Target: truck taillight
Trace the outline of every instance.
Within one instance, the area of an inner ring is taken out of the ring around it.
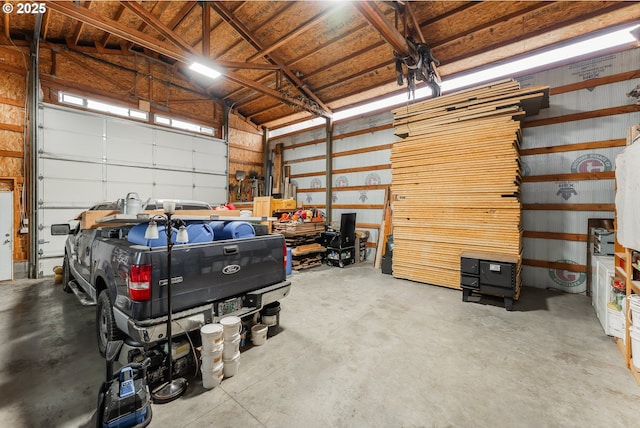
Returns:
[[[151,265],[132,265],[129,270],[128,289],[130,298],[135,301],[146,301],[151,299]]]
[[[283,264],[286,271],[287,259],[287,247],[285,242],[285,245],[283,247],[284,256],[283,257]]]

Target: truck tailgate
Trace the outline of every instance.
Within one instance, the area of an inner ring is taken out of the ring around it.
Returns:
[[[284,264],[284,237],[280,235],[267,235],[251,238],[209,242],[201,244],[177,245],[173,246],[171,271],[172,283],[172,307],[174,312],[200,305],[240,295],[244,293],[287,280]],[[166,247],[158,251],[152,250],[152,293],[151,318],[167,314],[167,255]]]

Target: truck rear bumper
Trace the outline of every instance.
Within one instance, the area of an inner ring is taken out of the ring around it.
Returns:
[[[237,316],[242,318],[251,315],[261,310],[263,306],[281,299],[289,294],[291,287],[290,281],[285,281],[247,293],[244,297],[244,302],[251,302],[251,307],[245,306],[234,312],[220,316],[216,315],[215,308],[216,302],[211,303],[172,314],[172,336],[176,336],[199,329],[206,324],[219,321],[223,316]],[[143,321],[137,321],[132,319],[125,313],[114,307],[113,309],[115,322],[119,329],[136,341],[142,343],[153,343],[166,339],[166,330],[167,316]]]

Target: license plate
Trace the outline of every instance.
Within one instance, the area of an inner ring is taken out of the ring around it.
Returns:
[[[225,315],[236,311],[242,308],[242,298],[241,297],[230,299],[223,302],[218,303],[217,312],[219,316]]]

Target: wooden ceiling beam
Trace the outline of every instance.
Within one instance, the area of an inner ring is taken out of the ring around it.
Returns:
[[[203,3],[202,6],[202,52],[203,56],[209,58],[211,54],[211,8],[207,5]]]
[[[74,47],[77,45],[80,38],[80,36],[84,28],[84,23],[79,21],[76,25],[73,36],[71,38],[71,43]],[[91,0],[89,0],[84,3],[83,7],[89,9],[91,4]]]
[[[119,37],[134,43],[144,48],[185,64],[190,64],[194,56],[200,56],[193,48],[154,17],[150,18],[147,11],[142,12],[150,22],[154,23],[154,29],[169,36],[179,47],[170,45],[144,33],[135,30],[120,23],[101,16],[88,9],[76,7],[72,2],[48,0],[47,5],[48,9],[80,21],[104,31],[108,31]],[[249,87],[278,99],[288,104],[295,105],[311,113],[322,116],[330,116],[331,113],[306,102],[295,97],[284,94],[248,79],[236,75],[231,72],[225,72],[221,77],[237,84]]]
[[[195,6],[195,2],[187,1],[183,6],[167,25],[167,27],[173,31],[186,16]],[[165,11],[169,4],[169,1],[159,1],[152,7],[151,15],[159,16]],[[138,27],[138,31],[142,32],[148,25],[146,21],[143,20],[143,23]],[[134,44],[130,42],[126,49],[130,49]],[[161,40],[165,39],[161,37]],[[127,2],[125,1],[123,4]]]
[[[248,42],[255,48],[260,51],[266,48],[236,16],[228,9],[219,2],[210,2],[211,7],[240,34],[240,36]],[[320,98],[315,95],[313,91],[295,75],[283,61],[271,54],[268,59],[280,66],[283,72],[287,77],[301,93],[312,100],[319,105],[322,110],[326,113],[331,114],[330,110]]]
[[[246,60],[248,61],[253,61],[269,54],[294,38],[305,32],[317,24],[329,15],[335,12],[335,8],[328,8],[311,18],[276,42],[267,47],[265,47],[251,57]]]
[[[3,13],[3,17],[4,33],[5,38],[9,40],[10,38],[10,14],[8,13]]]
[[[389,23],[384,15],[373,2],[363,1],[357,1],[352,4],[362,15],[380,34],[392,47],[401,57],[406,57],[415,54],[411,50],[404,36],[394,27]]]
[[[101,47],[104,49],[107,45],[112,35],[110,32],[106,32],[106,33],[101,42]],[[116,21],[120,21],[119,20],[124,12],[125,8],[120,4],[116,13],[114,17],[115,22]]]

